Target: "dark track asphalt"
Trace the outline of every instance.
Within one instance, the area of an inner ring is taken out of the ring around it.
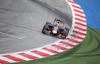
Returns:
[[[46,22],[47,21],[51,22],[55,19],[53,18],[60,18],[66,21],[68,21],[68,24],[65,24],[66,26],[70,28],[72,21],[71,23],[71,18],[67,19],[65,15],[56,9],[49,6],[45,6],[43,3],[37,2],[35,1],[37,0],[0,0],[0,54],[14,52],[25,50],[26,50],[42,46],[43,45],[45,45],[49,43],[53,43],[55,41],[59,39],[49,36],[45,35],[41,33],[41,30],[43,26]],[[71,12],[65,12],[71,15]],[[69,7],[66,9],[70,11],[70,8]],[[69,6],[67,3],[65,4]]]

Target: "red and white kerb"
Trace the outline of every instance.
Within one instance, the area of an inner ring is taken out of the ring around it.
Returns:
[[[0,54],[0,64],[5,64],[18,62],[22,62],[31,60],[35,60],[49,56],[57,54],[61,52],[67,51],[68,50],[79,44],[81,42],[82,42],[86,35],[87,29],[86,20],[84,12],[80,6],[72,0],[66,0],[69,4],[71,7],[73,15],[73,22],[72,27],[68,36],[65,40],[59,40],[51,44],[46,45],[38,48],[25,51],[15,52],[14,53]]]

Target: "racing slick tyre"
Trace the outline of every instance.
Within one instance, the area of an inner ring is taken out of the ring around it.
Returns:
[[[62,35],[62,39],[65,39],[67,35],[67,30],[65,30],[60,34]]]
[[[64,37],[63,38],[65,39],[67,35],[67,34],[66,30],[63,31],[63,35]]]
[[[45,34],[45,30],[49,29],[48,28],[47,24],[46,26],[45,24],[42,30],[42,33]]]
[[[46,22],[46,24],[52,24],[50,22]]]
[[[65,28],[67,31],[68,33],[69,29],[70,28],[65,27]]]

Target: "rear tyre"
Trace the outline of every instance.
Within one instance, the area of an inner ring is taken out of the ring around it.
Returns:
[[[67,35],[67,31],[65,29],[62,33],[62,39],[65,39]]]

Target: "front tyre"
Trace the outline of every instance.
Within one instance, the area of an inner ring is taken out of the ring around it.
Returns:
[[[42,33],[45,34],[46,34],[45,31],[46,30],[48,29],[48,26],[46,25],[45,24],[42,30]]]

